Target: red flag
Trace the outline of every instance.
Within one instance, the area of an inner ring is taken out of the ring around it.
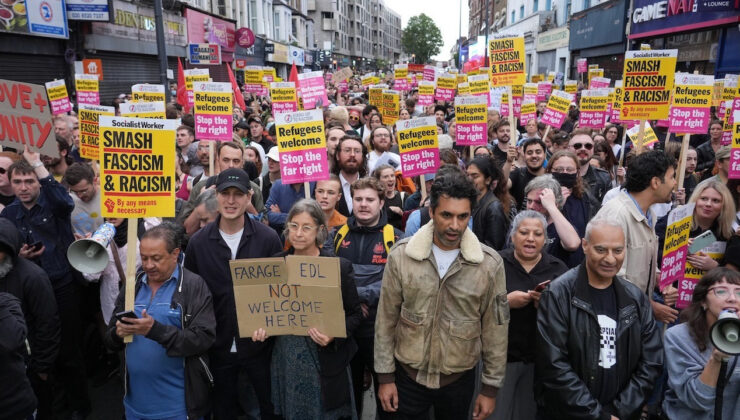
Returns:
[[[178,73],[177,102],[181,105],[183,109],[183,113],[187,113],[188,109],[187,92],[183,67],[179,57],[178,58]]]
[[[289,79],[290,82],[292,82],[296,83],[296,87],[298,87],[298,77],[297,68],[295,62],[293,62],[290,72]]]
[[[236,103],[242,110],[246,110],[246,106],[243,95],[236,81],[233,73],[231,68],[227,64],[228,73],[230,81],[233,91]]]

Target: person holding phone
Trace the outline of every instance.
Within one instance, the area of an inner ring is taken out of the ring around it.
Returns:
[[[513,247],[499,252],[503,260],[506,276],[507,295],[510,311],[510,320],[506,372],[503,386],[498,392],[497,404],[493,416],[495,420],[535,418],[536,408],[533,385],[534,377],[535,339],[537,308],[541,293],[551,281],[567,271],[568,267],[559,259],[543,251],[547,236],[547,221],[541,213],[531,210],[521,211],[513,220],[510,237]]]

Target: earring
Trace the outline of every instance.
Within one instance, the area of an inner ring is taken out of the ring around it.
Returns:
[[[706,305],[702,305],[702,310],[704,311],[708,310],[707,309]]]

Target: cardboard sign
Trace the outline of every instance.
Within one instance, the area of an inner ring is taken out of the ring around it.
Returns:
[[[280,114],[293,112],[297,112],[297,99],[295,83],[293,82],[272,82],[270,85],[270,94],[272,106],[273,116]]]
[[[108,116],[115,116],[115,110],[113,107],[96,105],[83,104],[79,104],[78,108],[79,124],[80,152],[82,158],[95,160],[99,160],[99,117],[103,115]]]
[[[573,100],[573,95],[556,89],[551,95],[547,103],[547,105],[541,117],[541,122],[547,124],[556,129],[560,129],[568,113],[570,104]]]
[[[121,116],[125,117],[162,119],[166,119],[165,106],[163,102],[127,102],[120,104],[119,109]]]
[[[597,76],[598,77],[593,77],[590,81],[589,85],[589,89],[595,89],[606,88],[610,87],[611,79],[603,77]]]
[[[623,90],[621,119],[646,120],[656,120],[668,118],[670,103],[670,96],[673,88],[677,55],[677,50],[669,50],[627,51],[625,57],[623,80]]]
[[[437,82],[434,100],[451,101],[455,98],[455,91],[457,83],[456,80],[456,76],[448,73],[446,73],[437,78]]]
[[[537,110],[536,103],[530,100],[526,100],[521,104],[520,116],[520,120],[522,125],[526,125],[532,119],[537,120]]]
[[[656,135],[649,122],[646,122],[643,137],[643,147],[648,147],[659,141]],[[627,134],[635,145],[637,146],[639,129],[639,124],[637,124],[626,130]]]
[[[588,72],[587,71],[587,59],[585,58],[579,58],[581,59],[577,59],[577,71],[579,74]]]
[[[434,103],[435,84],[434,81],[429,81],[423,80],[418,83],[418,96],[417,105],[424,106],[433,105]]]
[[[209,73],[208,69],[188,69],[184,70],[184,74],[186,86],[187,99],[188,103],[188,108],[192,108],[194,103],[193,86],[193,82],[207,82],[210,80]]]
[[[322,180],[329,178],[329,171],[327,159],[326,141],[324,131],[323,112],[319,109],[305,111],[301,111],[276,115],[275,120],[278,149],[280,153],[280,163],[281,177],[283,184],[290,184]]]
[[[59,152],[55,138],[47,96],[44,86],[0,79],[0,146],[22,150],[24,145],[28,145],[31,151],[54,157],[59,157]]]
[[[690,305],[692,298],[694,289],[696,285],[706,272],[693,266],[688,262],[686,262],[684,277],[679,283],[678,292],[678,298],[675,305],[679,310],[685,308]],[[721,262],[724,256],[726,247],[726,242],[722,241],[718,241],[700,251],[716,261]]]
[[[313,71],[315,72],[302,73],[298,75],[298,84],[301,97],[303,101],[303,109],[308,110],[330,105],[329,103],[322,73],[321,71]]]
[[[471,97],[459,97],[455,98],[456,144],[462,146],[475,146],[487,144],[487,99],[482,96],[473,96]],[[487,84],[487,75],[483,75],[486,79]]]
[[[731,179],[736,179],[740,178],[740,110],[734,112],[733,137],[731,146],[730,165],[728,176]]]
[[[351,68],[349,67],[345,67],[335,73],[331,76],[331,81],[336,84],[342,81],[346,81],[347,80],[353,76],[353,72]]]
[[[691,228],[695,203],[689,203],[672,210],[668,217],[667,226],[663,251],[663,256],[660,273],[659,286],[661,291],[667,286],[683,278],[686,262],[686,257],[688,253],[688,241]]]
[[[102,217],[175,217],[175,147],[176,129],[180,123],[176,120],[161,120],[107,116],[100,116],[100,172]]]
[[[669,118],[669,128],[673,133],[705,134],[709,131],[710,111],[712,99],[713,76],[696,75],[685,73],[676,73],[675,78],[675,85]]]
[[[100,105],[99,84],[98,75],[75,74],[75,85],[76,97],[78,105],[83,104]]]
[[[69,98],[64,80],[61,79],[50,82],[46,82],[45,84],[51,108],[52,115],[64,114],[72,110],[72,106]]]
[[[132,92],[132,102],[159,102],[166,103],[165,86],[160,84],[137,84],[132,86],[131,90]]]
[[[401,169],[403,177],[409,177],[427,174],[436,172],[440,164],[439,157],[439,151],[436,120],[433,116],[406,120],[396,122],[396,128],[398,135],[398,142],[401,160]]]
[[[606,122],[607,108],[609,92],[608,89],[591,89],[581,91],[579,123],[579,127],[586,128],[600,129],[604,127]]]
[[[230,83],[199,82],[194,84],[194,101],[195,135],[197,139],[226,141],[230,141],[234,138],[232,134],[233,120],[232,106],[233,91]]]
[[[379,109],[384,125],[391,126],[399,119],[400,109],[400,93],[395,90],[383,90],[382,94],[381,105]]]
[[[331,337],[346,337],[345,317],[341,292],[339,258],[325,257],[307,257],[290,255],[284,258],[268,258],[233,260],[229,262],[232,278],[240,337],[251,337],[254,332],[262,327],[269,336],[288,335],[296,335],[307,336],[309,328],[317,328],[321,333]]]
[[[495,38],[489,40],[489,57],[491,65],[489,69],[490,78],[492,87],[512,85],[520,85],[526,83],[525,64],[525,46],[524,37],[508,37],[504,38]]]

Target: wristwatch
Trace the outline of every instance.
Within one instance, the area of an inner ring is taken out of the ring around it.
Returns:
[[[38,161],[32,164],[31,165],[33,169],[39,168],[39,167],[43,166],[43,162],[42,161]]]

